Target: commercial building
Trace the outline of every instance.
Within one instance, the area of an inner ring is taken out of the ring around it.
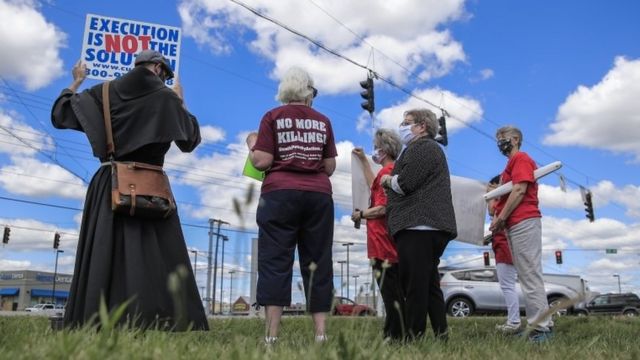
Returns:
[[[48,303],[65,304],[67,300],[72,279],[72,275],[66,274],[57,274],[55,281],[55,294],[53,293],[54,285],[54,274],[49,272],[26,270],[20,271],[0,271],[0,310],[9,311],[18,311],[23,310],[27,307],[40,303]]]

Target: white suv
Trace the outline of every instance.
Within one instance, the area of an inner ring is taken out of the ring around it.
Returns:
[[[440,285],[443,292],[448,315],[456,317],[466,317],[478,312],[506,312],[506,304],[497,277],[495,267],[478,267],[476,268],[454,269],[440,268]],[[564,299],[577,298],[578,294],[569,287],[555,283],[545,282],[546,295],[550,306]],[[516,290],[519,296],[521,310],[524,310],[525,301],[519,283],[516,283]],[[570,308],[570,312],[574,309]]]

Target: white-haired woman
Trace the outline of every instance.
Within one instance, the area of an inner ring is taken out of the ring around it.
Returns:
[[[252,164],[259,170],[267,170],[261,189],[261,196],[257,212],[257,222],[259,226],[257,302],[265,307],[266,321],[266,343],[274,343],[277,339],[283,307],[291,303],[291,284],[295,250],[297,245],[308,310],[312,315],[315,326],[315,341],[326,341],[325,321],[332,304],[333,286],[332,252],[334,213],[331,184],[329,178],[335,170],[337,153],[331,123],[328,118],[311,107],[317,91],[309,74],[300,68],[294,67],[287,71],[281,80],[276,99],[284,104],[267,112],[262,118],[258,133],[250,134],[247,139]]]
[[[365,219],[367,228],[367,255],[375,272],[377,281],[385,307],[386,316],[383,331],[384,338],[397,339],[402,339],[402,322],[399,311],[395,306],[402,302],[402,298],[399,285],[398,270],[398,258],[395,243],[388,231],[386,213],[387,197],[384,190],[380,184],[380,177],[391,174],[395,161],[399,155],[402,148],[400,139],[395,131],[387,129],[379,129],[375,132],[373,141],[374,149],[372,156],[373,162],[383,166],[375,177],[368,160],[361,147],[354,149],[353,153],[357,155],[363,166],[365,177],[370,188],[370,208],[354,211],[351,218],[355,223]]]
[[[444,299],[439,284],[438,264],[448,242],[457,236],[456,223],[452,200],[449,170],[444,153],[435,140],[438,129],[438,121],[434,113],[427,109],[413,109],[405,112],[404,119],[399,128],[400,138],[406,147],[396,162],[392,174],[385,176],[381,179],[382,186],[388,189],[387,217],[389,230],[396,242],[399,259],[399,274],[402,291],[405,300],[401,307],[403,314],[407,340],[423,337],[426,327],[427,314],[436,338],[447,339],[447,325]]]

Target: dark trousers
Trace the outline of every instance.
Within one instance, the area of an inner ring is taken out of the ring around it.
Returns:
[[[384,338],[398,339],[402,339],[402,331],[401,308],[403,301],[400,287],[398,269],[398,263],[394,264],[388,263],[384,265],[384,261],[379,259],[375,259],[372,267],[378,284],[385,308],[386,316],[383,331]]]
[[[307,303],[307,310],[313,313],[330,311],[333,297],[333,269],[332,254],[334,215],[334,207],[331,195],[317,192],[293,190],[278,190],[261,195],[257,215],[257,222],[259,226],[257,301],[259,305],[269,305],[286,306],[291,304],[291,286],[295,249],[298,248],[299,262]],[[313,271],[309,268],[314,262]]]
[[[412,339],[424,336],[428,314],[432,328],[437,338],[446,338],[447,330],[446,310],[442,291],[439,284],[438,264],[448,242],[447,234],[437,231],[404,230],[395,234],[399,258],[399,275],[402,292],[404,297],[403,316],[407,339]]]

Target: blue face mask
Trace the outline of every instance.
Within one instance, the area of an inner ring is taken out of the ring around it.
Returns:
[[[412,126],[416,124],[409,124],[407,125],[400,125],[398,130],[399,134],[402,144],[406,145],[414,139],[416,135],[411,131]]]
[[[382,153],[380,149],[374,149],[374,151],[372,153],[372,160],[377,164],[381,164],[384,159],[387,155],[383,153]]]

